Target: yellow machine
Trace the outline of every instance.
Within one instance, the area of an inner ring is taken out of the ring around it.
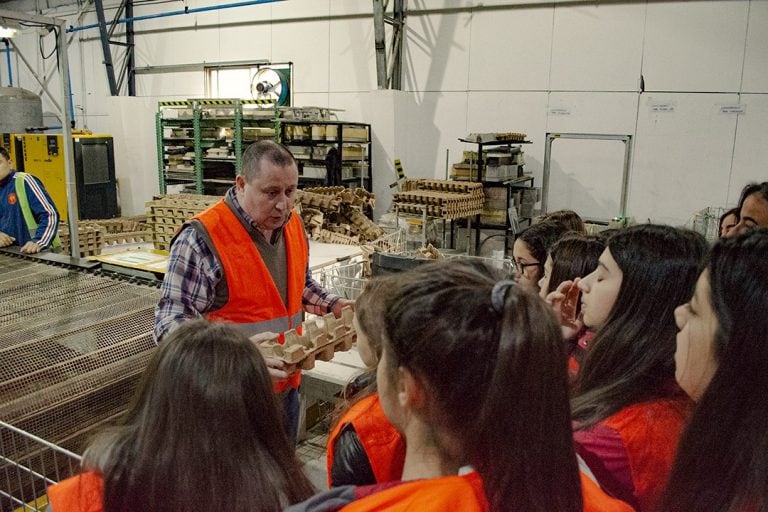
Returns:
[[[73,132],[76,186],[78,199],[79,219],[99,219],[112,218],[118,216],[117,189],[115,174],[113,140],[110,135],[99,135]],[[29,173],[40,179],[57,207],[63,221],[67,220],[66,182],[64,164],[63,138],[62,134],[12,134],[10,140],[11,155],[17,170]]]

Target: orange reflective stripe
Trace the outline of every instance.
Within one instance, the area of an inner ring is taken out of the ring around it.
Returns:
[[[308,261],[308,245],[300,218],[294,211],[284,229],[288,275],[288,305],[284,304],[270,273],[250,235],[227,204],[222,200],[195,217],[205,228],[218,254],[228,289],[228,301],[222,308],[207,314],[206,318],[212,321],[226,321],[236,323],[247,330],[249,325],[253,331],[245,333],[251,335],[266,331],[273,327],[300,328],[302,301]],[[290,387],[298,387],[301,373],[297,371],[290,379],[275,384],[275,391],[280,392]]]
[[[94,472],[88,472],[65,480],[48,488],[48,499],[53,512],[101,512],[103,508],[103,479]]]
[[[335,444],[345,425],[352,424],[367,456],[377,482],[381,483],[399,480],[402,475],[405,453],[405,444],[401,435],[389,421],[386,417],[380,402],[378,393],[373,393],[354,404],[339,420],[329,436],[327,448],[327,464],[329,487],[334,457]]]
[[[490,510],[483,491],[482,480],[475,471],[466,475],[445,477],[408,482],[386,489],[354,502],[341,509],[342,512],[369,512],[388,511],[392,512],[407,511],[432,512],[451,510],[465,512],[486,512]]]

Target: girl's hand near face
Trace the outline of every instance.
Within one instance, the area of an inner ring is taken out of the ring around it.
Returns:
[[[552,308],[560,322],[564,339],[568,340],[573,338],[583,329],[584,325],[583,321],[579,312],[580,291],[578,287],[580,277],[572,281],[564,281],[558,285],[556,290],[547,295],[546,301]]]

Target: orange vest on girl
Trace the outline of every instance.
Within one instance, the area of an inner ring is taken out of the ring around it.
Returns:
[[[49,487],[47,491],[49,503],[54,512],[103,512],[103,480],[101,476],[91,471],[70,478]]]
[[[575,433],[578,451],[589,465],[607,492],[623,499],[632,500],[632,504],[640,511],[646,512],[654,510],[663,491],[672,468],[679,440],[683,429],[690,415],[693,403],[680,392],[669,397],[628,406],[597,424],[596,428],[601,430],[600,439],[610,439],[605,435],[618,436],[627,458],[633,489],[611,488],[612,483],[600,475],[600,452],[587,450],[591,444],[589,430]]]
[[[359,499],[343,507],[340,512],[370,512],[387,511],[391,512],[408,511],[431,512],[454,510],[464,512],[486,512],[490,511],[483,489],[482,481],[479,475],[474,471],[465,475],[419,480],[402,483]]]
[[[222,267],[228,290],[228,301],[222,308],[205,314],[207,320],[233,322],[249,336],[264,332],[280,333],[279,343],[284,343],[282,333],[293,328],[300,330],[303,317],[302,298],[305,287],[306,271],[308,263],[308,245],[302,222],[294,211],[283,229],[283,235],[285,242],[288,273],[288,303],[286,307],[267,267],[249,234],[227,204],[223,200],[194,217],[204,226],[215,248]],[[279,393],[290,387],[298,388],[301,376],[298,370],[285,381],[275,382],[275,391]]]
[[[348,424],[352,425],[368,458],[377,483],[401,480],[405,454],[405,444],[401,435],[389,421],[385,415],[380,402],[378,393],[373,393],[354,404],[340,419],[330,433],[327,445],[327,466],[329,487],[331,483],[331,472],[333,465],[335,444],[343,429]]]
[[[395,485],[361,498],[343,507],[340,512],[388,512],[408,511],[431,512],[455,511],[470,512],[488,512],[490,508],[484,493],[481,477],[474,471],[465,475],[413,481]],[[609,497],[586,475],[580,472],[584,505],[583,512],[634,512],[633,508],[622,501]],[[509,510],[516,510],[513,503],[509,505]]]

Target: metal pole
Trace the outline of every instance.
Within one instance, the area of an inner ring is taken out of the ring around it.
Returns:
[[[97,16],[99,23],[100,38],[104,61],[111,95],[116,97],[119,93],[115,77],[114,68],[112,61],[111,50],[109,46],[109,36],[107,30],[103,4],[102,0],[95,0],[95,4]]]
[[[384,18],[384,6],[381,0],[373,0],[374,22],[374,31],[377,77],[377,84],[379,89],[388,89],[387,76],[387,63]]]
[[[78,228],[78,221],[79,217],[76,184],[74,156],[70,112],[66,107],[60,109],[61,113],[65,171],[67,198],[68,221],[70,232],[70,253],[73,258],[80,258]],[[58,57],[62,98],[70,98],[70,80],[67,51],[66,32],[66,20],[56,20],[59,30],[57,35]]]

